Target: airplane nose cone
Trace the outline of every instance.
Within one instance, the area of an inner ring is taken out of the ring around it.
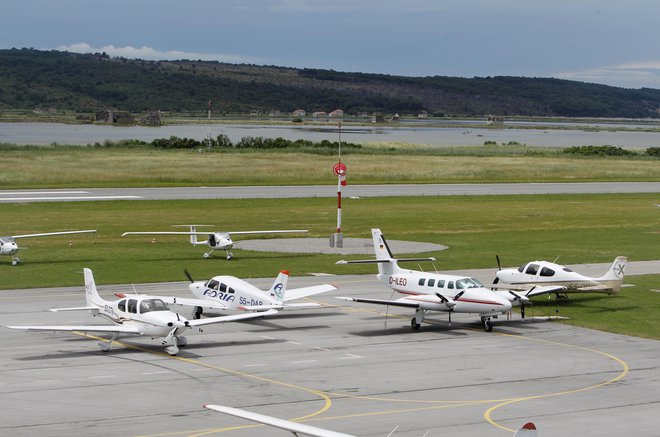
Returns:
[[[503,311],[507,311],[511,310],[512,306],[512,303],[507,299],[503,297],[499,296],[498,295],[498,299],[499,303],[503,306]]]

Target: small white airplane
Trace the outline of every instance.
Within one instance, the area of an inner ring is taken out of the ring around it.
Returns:
[[[9,236],[0,236],[0,255],[9,255],[12,259],[12,265],[15,266],[19,263],[20,259],[16,255],[19,249],[19,247],[15,241],[16,239],[23,238],[38,237],[86,233],[93,233],[97,230],[82,230],[78,231],[72,231],[54,232],[34,234],[29,234]]]
[[[281,310],[302,309],[322,306],[316,303],[289,303],[290,301],[307,297],[334,290],[338,287],[331,284],[325,284],[293,289],[287,289],[289,271],[281,270],[269,290],[263,290],[237,277],[224,275],[214,277],[206,281],[194,281],[190,274],[186,271],[185,272],[191,283],[188,288],[198,302],[205,302],[205,305],[196,305],[192,316],[197,320],[203,312],[203,308],[231,310],[254,311],[263,311],[271,309]],[[210,302],[214,306],[209,306]]]
[[[84,268],[86,306],[80,307],[50,309],[51,312],[89,310],[93,316],[101,316],[111,321],[114,325],[69,325],[3,326],[11,329],[41,331],[70,331],[111,333],[112,337],[106,342],[98,342],[103,351],[109,351],[114,340],[122,336],[144,336],[163,339],[161,344],[165,346],[165,351],[171,355],[176,355],[179,351],[179,347],[187,345],[187,339],[180,334],[190,328],[197,328],[210,324],[231,322],[276,314],[278,310],[270,310],[258,313],[248,313],[196,320],[188,320],[171,311],[161,299],[143,295],[138,295],[121,298],[115,301],[106,301],[99,296],[95,283],[92,270]]]
[[[354,435],[337,432],[296,422],[294,422],[244,410],[220,405],[206,404],[204,407],[211,410],[263,424],[291,432],[295,436],[302,435],[306,435],[314,437],[355,437]],[[539,435],[534,424],[529,422],[515,432],[514,437],[538,437]],[[387,437],[394,435],[393,430]]]
[[[137,232],[124,232],[121,237],[128,235],[189,235],[191,245],[208,245],[212,250],[203,254],[204,259],[210,257],[213,251],[217,249],[225,251],[227,260],[233,259],[233,254],[230,250],[234,244],[231,235],[267,234],[284,233],[305,233],[309,230],[272,230],[250,231],[216,232],[201,232],[196,230],[199,227],[211,226],[209,225],[175,225],[175,227],[189,227],[191,231]],[[203,241],[198,241],[197,236],[205,236],[208,238]]]
[[[528,298],[545,294],[556,294],[558,297],[567,293],[594,293],[615,294],[619,292],[623,282],[625,267],[627,263],[627,258],[623,256],[617,256],[606,274],[600,277],[589,277],[578,273],[564,266],[545,261],[533,261],[523,265],[516,269],[499,269],[493,282],[493,288],[500,288],[521,290],[518,294]],[[497,256],[498,268],[500,263]]]
[[[369,299],[348,297],[338,297],[336,299],[375,304],[407,307],[415,309],[415,314],[411,321],[412,329],[419,329],[423,320],[425,312],[430,310],[448,312],[451,325],[451,313],[475,313],[480,315],[484,328],[488,332],[492,331],[491,317],[496,318],[510,310],[512,305],[510,299],[506,298],[487,288],[475,278],[401,269],[397,262],[410,261],[434,261],[436,258],[425,258],[395,259],[392,254],[380,229],[372,229],[373,241],[376,259],[351,261],[340,260],[336,264],[363,263],[377,263],[379,272],[376,278],[395,291],[408,296],[394,300]]]

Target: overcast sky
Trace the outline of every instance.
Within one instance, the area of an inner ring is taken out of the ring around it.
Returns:
[[[303,67],[412,76],[456,76],[465,77],[502,75],[563,78],[631,88],[649,87],[660,89],[660,0],[452,0],[120,0],[100,1],[78,0],[3,0],[0,12],[0,48],[26,47],[84,52],[105,52],[112,56],[148,59],[198,59],[295,67]]]

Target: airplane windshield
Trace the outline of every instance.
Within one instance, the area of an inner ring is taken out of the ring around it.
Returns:
[[[474,278],[465,278],[457,281],[456,282],[456,289],[479,288],[484,286],[481,282]]]
[[[140,302],[140,313],[143,314],[148,312],[159,311],[169,311],[169,309],[164,302],[160,299],[146,299]]]

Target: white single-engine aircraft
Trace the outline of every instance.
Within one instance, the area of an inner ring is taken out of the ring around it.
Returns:
[[[16,239],[23,238],[38,237],[86,233],[93,233],[97,230],[82,230],[78,231],[70,231],[54,232],[34,234],[29,234],[9,236],[0,236],[0,255],[9,255],[12,259],[12,265],[15,266],[19,263],[20,259],[16,255],[19,249],[19,247],[15,241]]]
[[[373,242],[376,260],[338,261],[337,264],[361,263],[377,263],[379,272],[377,278],[386,285],[397,292],[408,296],[394,300],[369,299],[349,297],[338,297],[338,299],[358,302],[414,308],[415,314],[411,321],[412,329],[419,329],[427,310],[449,312],[449,320],[451,324],[451,313],[475,313],[480,315],[484,328],[488,332],[492,331],[491,317],[496,318],[510,310],[512,306],[510,300],[485,287],[475,278],[401,269],[397,262],[408,261],[434,261],[436,258],[425,258],[395,259],[392,254],[380,229],[372,229]]]
[[[503,288],[520,290],[520,294],[528,298],[545,294],[563,295],[567,293],[594,293],[615,294],[619,292],[623,282],[625,267],[627,263],[627,257],[620,256],[615,259],[607,273],[600,277],[589,277],[578,273],[564,266],[545,261],[533,261],[523,265],[516,269],[499,269],[496,274],[496,278],[493,282],[493,288]],[[497,259],[499,268],[499,256]]]
[[[229,251],[234,245],[231,235],[267,234],[282,233],[305,233],[309,230],[272,230],[250,231],[216,232],[205,232],[197,231],[198,227],[212,226],[210,225],[175,225],[175,227],[189,227],[191,231],[137,232],[124,232],[121,237],[128,235],[189,235],[191,245],[208,245],[212,250],[203,254],[204,259],[210,257],[213,251],[217,249],[226,251],[226,259],[230,261],[233,257],[233,253]],[[196,236],[205,236],[208,238],[203,241],[198,240]]]
[[[305,435],[316,437],[355,437],[354,435],[337,432],[296,422],[290,421],[245,410],[219,405],[213,405],[209,404],[203,406],[207,409],[259,423],[291,432],[294,436]],[[515,432],[514,437],[538,437],[539,435],[534,424],[529,422]],[[394,432],[393,430],[387,437],[393,436]]]
[[[204,308],[215,309],[251,311],[263,311],[271,309],[281,310],[302,309],[322,306],[316,303],[288,303],[293,300],[311,296],[334,290],[338,287],[331,284],[324,284],[287,290],[289,272],[282,269],[268,291],[263,290],[237,277],[224,275],[214,277],[206,281],[194,281],[190,274],[186,271],[186,275],[191,282],[189,289],[198,302],[204,302],[204,305],[195,306],[193,317],[197,319],[201,316]]]
[[[143,295],[125,297],[115,301],[107,301],[99,297],[91,269],[84,268],[86,307],[80,307],[52,309],[49,311],[68,311],[89,310],[93,316],[101,316],[111,321],[114,325],[82,325],[72,326],[56,325],[46,326],[42,325],[30,326],[4,326],[11,329],[45,331],[70,331],[112,333],[112,337],[106,342],[99,342],[99,346],[105,351],[109,351],[114,340],[121,336],[145,336],[154,338],[163,338],[162,344],[169,355],[176,355],[179,351],[179,346],[187,345],[187,339],[180,334],[190,328],[197,328],[209,324],[230,322],[275,314],[278,310],[270,310],[258,313],[248,313],[195,320],[188,320],[171,311],[161,299]]]

